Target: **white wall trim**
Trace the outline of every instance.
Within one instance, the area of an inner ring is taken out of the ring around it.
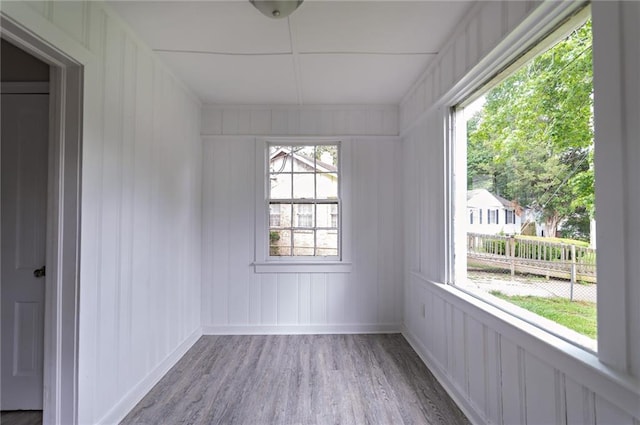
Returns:
[[[449,395],[473,425],[488,423],[481,413],[472,405],[464,395],[460,393],[447,373],[441,367],[434,357],[424,344],[421,343],[419,339],[414,336],[408,329],[404,328],[402,334],[410,345]]]
[[[198,329],[188,336],[184,341],[140,381],[104,416],[96,423],[101,424],[116,424],[120,422],[164,376],[185,354],[198,340],[202,335],[202,331]]]
[[[631,338],[640,338],[639,333],[633,334],[628,324],[630,309],[636,309],[637,305],[628,305],[629,293],[627,286],[638,283],[638,277],[630,271],[629,263],[637,262],[635,258],[620,254],[629,249],[629,240],[635,240],[634,209],[629,197],[636,194],[626,187],[635,187],[633,174],[628,173],[626,159],[636,157],[626,144],[637,144],[637,136],[628,133],[627,122],[631,113],[635,122],[637,110],[625,106],[626,96],[634,97],[631,81],[636,79],[632,72],[625,77],[625,63],[633,63],[625,57],[624,38],[622,32],[623,12],[619,3],[595,2],[593,24],[593,78],[594,90],[597,94],[594,98],[594,117],[595,183],[596,207],[599,219],[596,237],[598,249],[597,265],[599,278],[607,282],[607,291],[598,291],[598,344],[601,360],[621,370],[630,370],[633,362],[630,347]]]
[[[629,414],[636,417],[640,417],[640,380],[620,372],[600,362],[595,354],[591,353],[495,307],[450,285],[430,281],[418,273],[412,272],[411,275],[417,283],[430,292],[440,297],[446,302],[475,318],[530,353],[569,377],[576,382],[588,388]]]
[[[332,261],[322,261],[320,258],[317,262],[280,261],[274,259],[273,261],[255,262],[253,264],[255,273],[350,273],[352,270],[352,262]]]
[[[401,323],[394,323],[384,324],[346,324],[324,325],[218,325],[209,325],[203,326],[202,331],[203,335],[286,335],[309,334],[365,334],[388,333],[400,333],[402,328]]]

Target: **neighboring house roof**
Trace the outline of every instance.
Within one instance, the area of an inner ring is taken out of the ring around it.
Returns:
[[[473,190],[468,190],[467,193],[467,201],[480,194],[484,191],[484,192],[488,192],[487,190],[483,189],[477,189]]]
[[[494,197],[500,201],[505,208],[515,208],[516,203],[508,200],[498,195],[493,195]]]
[[[313,158],[307,157],[296,152],[292,152],[285,150],[281,148],[273,153],[270,159],[272,161],[277,158],[281,156],[287,155],[291,155],[293,159],[301,162],[312,168],[314,167],[314,162]],[[316,159],[315,163],[316,169],[321,172],[337,172],[337,167],[326,163]]]
[[[510,201],[498,195],[493,194],[485,189],[476,189],[472,190],[467,190],[467,201],[477,197],[487,199],[492,198],[497,202],[495,203],[502,205],[506,209],[513,209],[517,210],[521,209],[518,204],[514,201]]]

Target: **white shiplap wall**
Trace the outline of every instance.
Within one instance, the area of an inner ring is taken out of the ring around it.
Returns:
[[[203,110],[204,169],[203,194],[203,252],[202,321],[205,333],[256,333],[379,331],[399,330],[402,317],[402,230],[401,196],[396,189],[401,181],[401,153],[397,130],[397,107],[276,107],[258,106],[236,107],[206,106]],[[254,273],[256,180],[256,138],[253,134],[262,137],[287,135],[322,136],[335,135],[351,144],[350,182],[351,192],[343,194],[343,203],[348,203],[352,214],[351,238],[353,267],[351,273]]]
[[[400,116],[404,166],[405,286],[404,326],[406,336],[438,378],[443,382],[474,422],[500,424],[640,424],[640,388],[637,379],[606,367],[596,357],[482,303],[445,285],[446,244],[445,225],[445,159],[446,115],[455,93],[469,90],[475,81],[465,80],[470,71],[483,75],[475,66],[484,62],[495,46],[509,44],[509,34],[517,27],[534,28],[541,17],[539,2],[479,2],[461,24],[458,31],[400,105]],[[640,8],[626,4],[628,12],[620,15],[631,21]],[[637,58],[637,44],[625,53]],[[556,7],[561,8],[570,4],[555,3],[547,12]],[[636,200],[636,194],[629,192],[626,196]],[[608,166],[620,168],[622,164],[609,163]],[[630,174],[637,167],[627,166]],[[629,86],[637,88],[637,81]],[[629,294],[638,294],[637,288]]]
[[[121,22],[99,2],[45,2],[3,3],[3,12],[62,51],[76,57],[84,66],[84,114],[82,172],[80,314],[78,423],[116,423],[197,337],[200,331],[201,169],[200,103],[182,87]]]
[[[397,136],[399,132],[398,107],[394,105],[365,106],[357,105],[318,105],[306,106],[284,105],[275,106],[261,105],[239,105],[235,106],[205,105],[202,112],[202,136],[227,135],[283,136],[319,136],[352,135]]]

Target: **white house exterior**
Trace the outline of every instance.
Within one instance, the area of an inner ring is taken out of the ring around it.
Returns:
[[[521,213],[516,204],[490,192],[485,189],[475,189],[467,192],[467,232],[473,233],[492,234],[502,234],[509,235],[521,233]]]

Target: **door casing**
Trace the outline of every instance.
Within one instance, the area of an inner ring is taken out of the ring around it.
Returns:
[[[80,266],[80,236],[83,81],[83,66],[78,62],[5,14],[0,11],[0,34],[3,38],[50,65],[50,127],[48,159],[47,246],[46,250],[47,280],[44,314],[45,318],[44,339],[43,424],[78,424],[78,365]]]

